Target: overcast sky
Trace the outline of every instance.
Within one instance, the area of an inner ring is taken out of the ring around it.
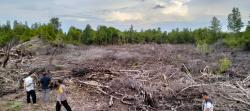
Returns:
[[[36,22],[47,23],[51,17],[59,17],[63,24],[62,28],[66,30],[72,25],[82,29],[84,28],[86,24],[91,24],[92,27],[95,28],[99,25],[103,25],[112,26],[116,27],[122,30],[127,29],[132,23],[137,30],[143,29],[154,28],[160,27],[164,30],[168,30],[179,27],[180,28],[196,28],[209,26],[212,17],[215,16],[221,20],[223,28],[223,30],[227,30],[227,16],[231,11],[233,7],[237,7],[240,9],[244,23],[246,24],[249,19],[250,9],[250,0],[0,0],[0,23],[4,23],[8,20],[13,21],[13,20],[26,21],[30,24]]]

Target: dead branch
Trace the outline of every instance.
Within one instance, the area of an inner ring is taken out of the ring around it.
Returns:
[[[194,83],[196,83],[191,75],[190,71],[188,69],[184,63],[183,66],[185,68],[186,72],[187,75],[190,80]]]
[[[250,80],[250,74],[249,76],[245,78],[242,82],[243,83],[245,83]]]
[[[223,96],[225,95],[220,94],[220,96],[228,100],[240,102],[250,106],[250,102],[247,102],[241,99],[230,96],[228,97],[230,98]]]
[[[112,96],[110,96],[109,105],[110,108],[113,104],[114,103],[113,100],[114,97]]]
[[[241,92],[245,94],[248,99],[250,99],[249,97],[249,93],[250,92],[246,91],[246,89],[245,89],[240,85],[238,81],[236,81],[236,84]]]
[[[126,102],[129,100],[130,101],[135,100],[135,99],[129,96],[126,95],[122,97],[121,102],[122,103],[128,105],[133,105],[135,103],[130,102]]]

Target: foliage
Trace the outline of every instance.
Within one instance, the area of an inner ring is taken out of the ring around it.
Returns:
[[[208,44],[206,43],[199,42],[198,44],[197,42],[197,46],[196,46],[199,51],[203,54],[207,54],[211,52],[211,51]]]
[[[233,8],[232,13],[228,15],[228,29],[236,33],[236,32],[240,32],[241,28],[244,26],[241,18],[241,14],[239,10],[239,8]]]
[[[59,46],[64,46],[64,38],[63,40],[64,34],[62,33],[57,33],[55,40],[51,42],[52,45]]]
[[[88,24],[83,32],[82,31],[81,38],[81,43],[88,44],[92,44],[93,43],[95,34],[94,31],[89,24]]]
[[[54,17],[50,19],[50,24],[52,24],[53,28],[56,32],[60,30],[61,25],[61,21],[60,23],[59,18]]]
[[[222,30],[220,22],[216,17],[213,17],[211,23],[210,29],[215,33],[217,33],[221,32],[221,28]]]
[[[218,40],[220,38],[215,36],[214,37],[212,30],[211,30],[207,28],[201,28],[203,29],[198,29],[194,30],[193,35],[196,43],[201,43],[212,44]]]
[[[93,45],[91,44],[99,45],[122,44],[134,44],[155,43],[160,44],[165,43],[182,44],[187,43],[196,44],[197,48],[203,53],[209,52],[209,45],[215,43],[218,39],[223,39],[226,45],[233,48],[238,47],[244,47],[249,50],[250,38],[250,30],[249,25],[245,32],[239,32],[243,24],[241,20],[241,16],[238,8],[234,8],[231,14],[229,14],[228,21],[228,28],[233,31],[238,33],[222,32],[221,29],[220,21],[215,17],[212,18],[211,25],[209,28],[200,28],[193,30],[186,28],[182,29],[176,28],[169,32],[163,31],[159,28],[143,30],[139,31],[135,30],[132,24],[129,29],[124,31],[120,31],[114,27],[109,27],[102,25],[98,26],[95,31],[88,23],[84,29],[80,29],[73,26],[70,27],[67,33],[64,33],[61,27],[61,23],[59,19],[55,17],[50,19],[49,23],[45,24],[35,23],[30,26],[26,22],[24,23],[16,21],[13,22],[13,27],[11,27],[11,24],[8,20],[6,24],[0,25],[0,47],[6,45],[11,39],[15,38],[21,42],[29,41],[33,37],[38,37],[43,39],[55,45],[64,45],[65,43],[76,44],[76,45],[80,44]]]
[[[68,33],[67,34],[66,40],[69,41],[70,41],[75,44],[76,44],[80,43],[81,39],[81,37],[82,31],[79,29],[75,27],[71,26],[69,29]]]
[[[242,22],[240,13],[238,8],[233,8],[232,12],[234,13],[230,14],[229,15],[228,20],[229,24],[228,22],[228,28],[234,32],[235,33],[229,33],[228,32],[227,37],[224,38],[224,43],[228,46],[232,48],[238,47],[236,48],[242,48],[242,47],[246,49],[247,50],[249,50],[250,48],[250,26],[248,25],[245,32],[240,32],[241,28],[243,27],[243,23]]]
[[[220,73],[224,73],[226,71],[231,67],[232,63],[230,59],[226,57],[225,57],[221,59],[220,58],[218,65],[219,63],[219,71]]]
[[[245,50],[250,50],[250,27],[249,25],[244,33],[243,38],[244,42],[243,40],[244,43],[244,46]]]
[[[6,110],[11,111],[21,111],[21,109],[23,105],[22,103],[17,101],[14,101],[7,104],[8,105],[8,109]]]
[[[168,33],[167,38],[167,42],[170,43],[193,43],[195,42],[195,38],[193,36],[193,32],[189,29],[185,28],[182,30],[180,31],[177,27],[177,29],[172,30],[172,32]]]

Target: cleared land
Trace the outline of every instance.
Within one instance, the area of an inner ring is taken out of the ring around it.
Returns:
[[[25,74],[32,70],[37,71],[44,67],[51,70],[51,75],[55,80],[60,78],[65,80],[68,89],[69,103],[74,111],[94,111],[98,110],[111,111],[134,111],[139,110],[148,111],[196,111],[200,109],[202,101],[200,93],[204,91],[209,92],[215,103],[215,111],[222,111],[228,110],[233,111],[248,111],[250,108],[250,79],[249,75],[250,69],[250,53],[239,50],[231,50],[223,47],[219,44],[214,46],[209,54],[203,54],[192,45],[170,45],[166,44],[160,45],[154,44],[132,45],[110,46],[80,46],[82,47],[68,45],[57,48],[49,45],[39,39],[35,39],[15,47],[11,50],[11,57],[6,69],[1,68],[0,83],[1,81],[0,102],[1,110],[18,110],[25,111],[30,110],[53,111],[55,105],[54,92],[52,92],[51,102],[46,109],[40,100],[38,106],[34,106],[28,107],[25,103],[25,93],[18,89]],[[218,74],[218,61],[225,56],[232,61],[232,67],[222,74]],[[17,53],[21,49],[22,56]]]

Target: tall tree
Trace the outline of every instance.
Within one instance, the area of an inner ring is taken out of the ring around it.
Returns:
[[[248,22],[248,27],[250,27],[250,20]],[[250,18],[250,14],[249,17]]]
[[[83,32],[82,33],[81,38],[81,42],[85,44],[92,44],[94,37],[94,31],[88,23],[87,25]]]
[[[67,36],[69,40],[70,41],[74,43],[80,43],[80,41],[81,33],[82,33],[80,29],[74,28],[76,27],[71,26],[69,29]]]
[[[113,27],[110,27],[106,30],[108,31],[107,36],[108,34],[108,44],[118,44],[119,40],[119,32],[121,32],[117,29]]]
[[[56,31],[59,31],[61,27],[61,21],[60,23],[59,18],[54,17],[50,19],[50,23],[52,24]]]
[[[134,43],[136,41],[134,40],[135,38],[136,29],[135,31],[133,25],[131,25],[128,31],[128,42],[130,43]]]
[[[228,15],[228,29],[236,33],[236,32],[240,32],[241,29],[244,25],[241,18],[241,14],[239,10],[239,8],[233,8],[232,13]]]
[[[219,33],[217,32],[221,32],[221,28],[222,30],[220,22],[215,16],[212,18],[210,29],[214,32]]]
[[[106,45],[108,41],[108,28],[105,26],[98,26],[96,34],[96,40],[99,45]]]

